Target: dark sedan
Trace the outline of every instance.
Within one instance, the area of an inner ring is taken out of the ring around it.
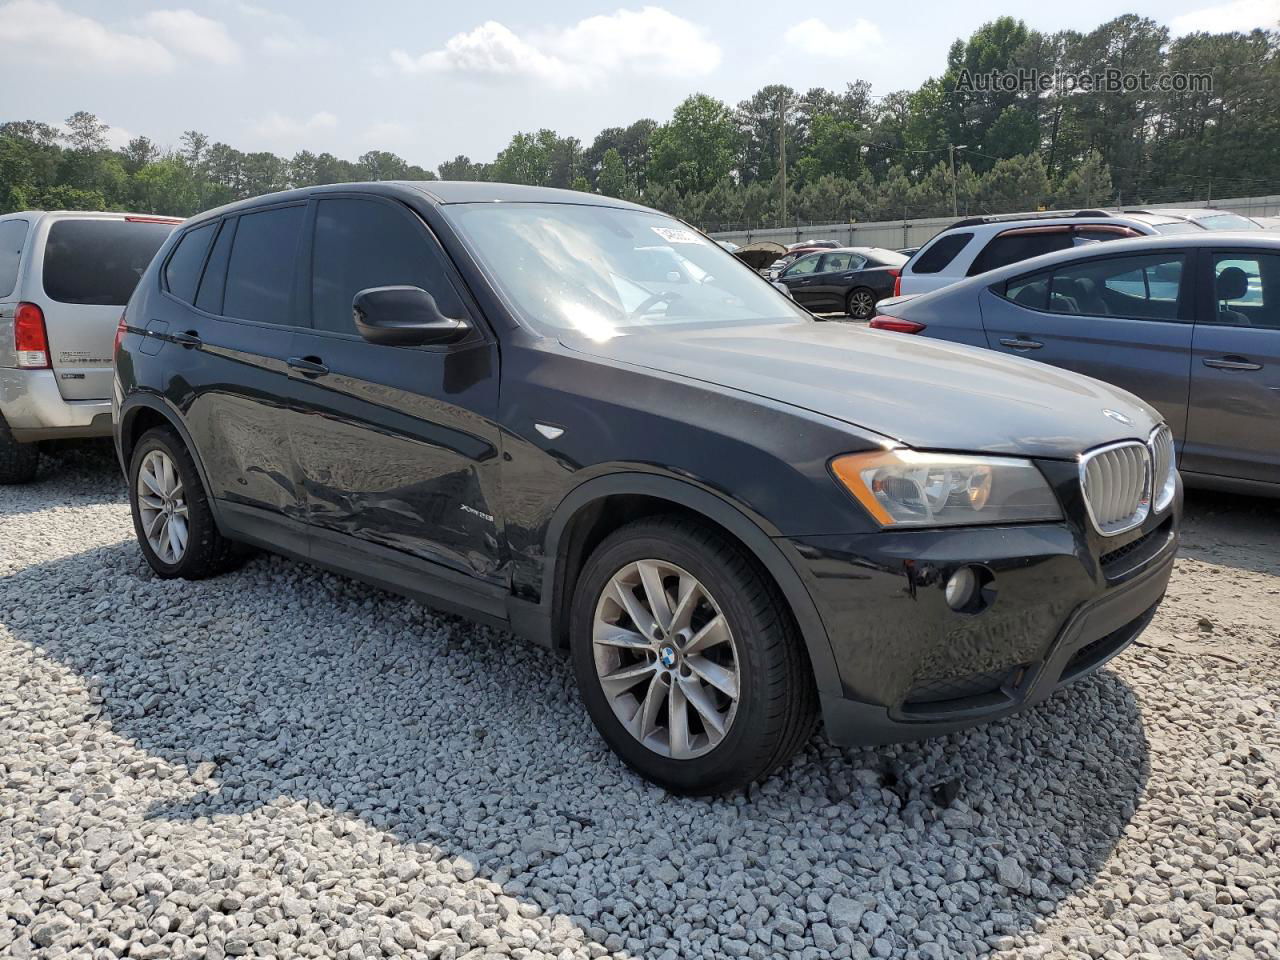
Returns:
[[[871,318],[878,300],[891,296],[901,268],[909,258],[893,250],[871,247],[848,247],[811,253],[797,259],[782,272],[778,280],[789,288],[794,299],[803,306],[817,313],[844,312],[857,321]]]
[[[1134,392],[1157,408],[1174,432],[1180,468],[1190,484],[1280,497],[1280,237],[1265,231],[1232,234],[1201,232],[1117,241],[1054,253],[1001,268],[924,295],[882,304],[872,327],[988,347],[1084,373]]]

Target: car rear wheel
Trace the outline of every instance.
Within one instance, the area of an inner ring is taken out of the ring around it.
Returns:
[[[588,712],[609,745],[640,775],[678,793],[711,794],[731,791],[768,776],[791,757],[811,735],[816,717],[815,693],[808,660],[778,591],[739,547],[714,531],[674,517],[640,520],[609,535],[591,555],[578,582],[572,613],[571,638],[575,673]]]
[[[39,462],[39,453],[36,444],[18,442],[14,437],[6,421],[0,416],[0,484],[21,484],[30,482],[35,478]]]
[[[129,474],[129,494],[136,536],[144,556],[157,575],[163,578],[199,579],[215,575],[233,567],[243,555],[237,545],[219,534],[192,456],[172,429],[158,427],[147,432],[139,441],[132,455]]]
[[[873,291],[867,288],[856,288],[847,296],[846,308],[848,315],[854,320],[868,320],[873,314],[877,299]]]

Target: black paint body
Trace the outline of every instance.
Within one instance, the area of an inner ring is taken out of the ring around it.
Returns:
[[[1136,531],[1105,540],[1091,530],[1081,498],[1076,456],[1092,446],[1149,435],[1159,416],[1130,394],[1063,371],[966,347],[817,322],[659,331],[598,342],[542,336],[513,313],[449,222],[450,203],[512,201],[626,204],[576,193],[486,184],[382,184],[326,186],[253,200],[196,217],[189,227],[280,203],[304,203],[310,225],[317,197],[378,196],[420,218],[424,238],[440,245],[474,330],[463,342],[441,347],[391,347],[309,327],[311,254],[306,239],[298,253],[290,327],[230,319],[196,309],[163,289],[163,265],[183,231],[168,242],[137,287],[116,361],[116,442],[125,466],[142,431],[167,423],[191,446],[223,534],[322,565],[556,647],[566,645],[567,608],[584,554],[613,521],[673,509],[718,525],[749,549],[778,584],[806,643],[830,736],[839,742],[883,742],[940,732],[1024,707],[1123,648],[1146,623],[1169,577],[1181,500]],[[895,446],[1034,457],[1059,497],[1066,519],[1056,523],[884,532],[829,473],[833,456]],[[942,596],[944,579],[962,564],[982,564],[994,575],[991,606],[977,615],[952,612]],[[1004,677],[999,694],[937,697],[953,681],[985,672]],[[1104,568],[1099,558],[1142,538],[1141,544]],[[1104,417],[1103,407],[1126,414],[1132,427]],[[535,424],[564,431],[552,441]]]

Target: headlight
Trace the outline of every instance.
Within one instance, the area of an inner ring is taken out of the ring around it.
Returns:
[[[944,526],[1058,520],[1063,516],[1056,498],[1037,466],[1025,459],[928,453],[909,450],[891,450],[841,456],[831,462],[833,473],[882,526]]]

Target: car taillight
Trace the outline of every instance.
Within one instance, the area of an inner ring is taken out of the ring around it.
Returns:
[[[897,268],[892,268],[889,273],[894,277],[893,297],[901,296],[901,270]]]
[[[35,304],[23,302],[17,305],[14,317],[14,342],[17,359],[17,366],[22,369],[41,369],[50,367],[49,348],[43,312],[40,307]]]
[[[875,315],[869,323],[870,328],[910,334],[916,334],[926,329],[926,325],[921,323],[888,315]]]
[[[121,344],[127,332],[126,314],[122,313],[115,332],[113,350],[113,357],[120,352]]]

